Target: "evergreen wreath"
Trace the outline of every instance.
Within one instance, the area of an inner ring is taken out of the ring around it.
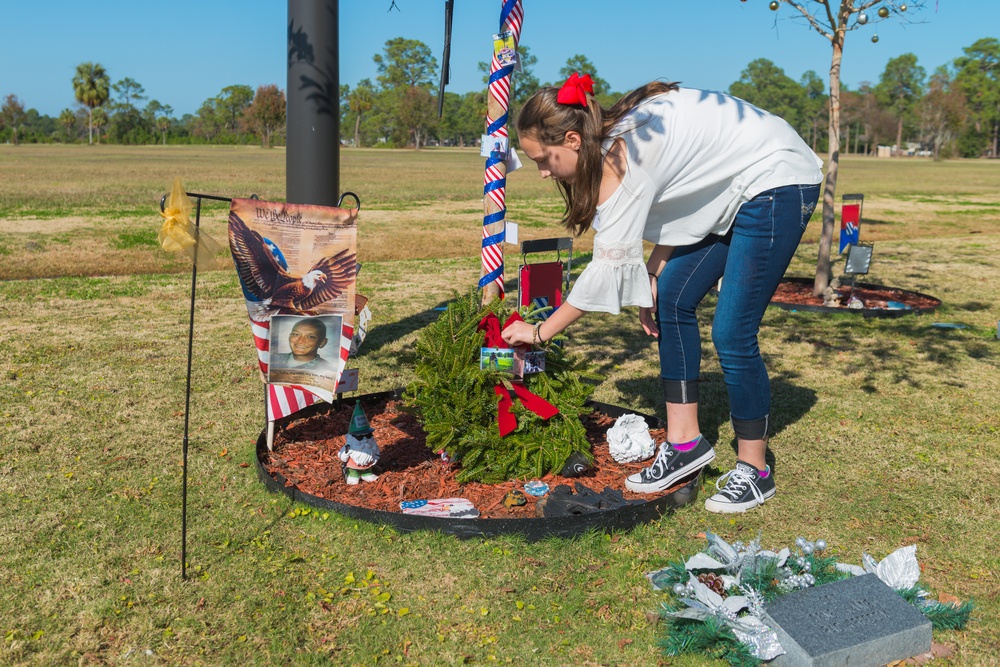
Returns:
[[[761,550],[759,538],[747,544],[737,542],[731,545],[717,535],[708,533],[709,548],[684,561],[677,561],[646,575],[654,589],[668,593],[669,599],[660,605],[660,615],[664,622],[664,630],[658,643],[666,655],[675,656],[685,653],[702,653],[726,661],[733,667],[755,667],[762,664],[763,653],[774,648],[776,640],[767,627],[747,627],[759,622],[763,604],[797,589],[821,585],[867,573],[875,574],[930,620],[935,630],[957,630],[965,627],[974,608],[972,601],[952,605],[936,601],[917,582],[920,570],[915,557],[915,546],[901,548],[878,563],[863,553],[863,567],[839,563],[835,557],[824,555],[826,541],[810,542],[801,537],[796,540],[796,553],[787,548],[777,552]],[[745,602],[728,606],[725,600],[738,597]]]
[[[515,401],[512,411],[517,419],[517,429],[505,437],[500,437],[497,425],[497,397],[493,388],[509,383],[510,376],[502,371],[480,369],[480,354],[485,335],[476,328],[486,315],[493,312],[503,323],[511,312],[498,300],[481,306],[481,293],[477,290],[465,296],[457,295],[438,320],[420,332],[416,345],[418,360],[415,369],[416,380],[405,389],[404,398],[405,406],[416,413],[425,431],[427,446],[436,452],[443,452],[462,468],[456,476],[458,482],[498,483],[512,479],[526,479],[560,471],[571,455],[578,453],[593,460],[581,417],[593,411],[586,403],[600,377],[564,351],[561,345],[546,343],[545,371],[525,377],[525,387],[558,408],[559,414],[545,421]],[[521,311],[522,316],[529,324],[539,321],[543,309]]]

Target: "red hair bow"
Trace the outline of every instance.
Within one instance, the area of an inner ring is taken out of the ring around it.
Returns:
[[[594,85],[590,75],[586,74],[581,77],[578,73],[573,73],[562,86],[558,92],[557,97],[557,102],[561,104],[587,106],[587,99],[586,94],[593,94]]]

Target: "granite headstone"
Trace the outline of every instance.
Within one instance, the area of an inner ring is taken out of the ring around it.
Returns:
[[[784,595],[766,606],[765,622],[774,629],[786,653],[768,663],[776,667],[877,667],[929,651],[931,646],[932,624],[926,617],[873,574],[866,574]]]

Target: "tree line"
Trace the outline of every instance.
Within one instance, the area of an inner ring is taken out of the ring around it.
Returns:
[[[0,142],[61,143],[167,144],[174,143],[246,144],[258,142],[269,147],[284,131],[286,102],[284,92],[275,85],[260,86],[256,91],[245,85],[227,86],[216,96],[205,101],[196,113],[176,118],[172,106],[148,97],[142,84],[127,76],[113,83],[104,67],[98,63],[86,62],[77,66],[71,82],[78,108],[63,110],[56,118],[40,114],[33,109],[25,111],[23,103],[13,94],[7,95],[0,109]]]
[[[963,49],[963,55],[935,69],[930,76],[912,53],[890,59],[877,82],[864,82],[855,89],[841,87],[841,143],[844,153],[874,154],[880,146],[891,146],[896,154],[927,154],[936,157],[998,157],[1000,146],[1000,39],[984,38]],[[285,94],[277,85],[260,86],[256,91],[245,85],[229,85],[203,103],[196,113],[177,118],[169,105],[148,98],[142,85],[128,76],[113,83],[100,63],[80,63],[71,80],[78,108],[64,110],[55,119],[28,108],[15,94],[7,94],[0,106],[0,142],[75,142],[131,144],[176,143],[249,144],[274,145],[284,142]],[[419,41],[400,37],[387,41],[382,52],[373,56],[378,76],[340,89],[341,138],[346,145],[420,148],[429,144],[456,146],[475,145],[483,133],[489,63],[480,62],[484,88],[462,94],[445,92],[439,118],[437,93],[438,65],[428,46]],[[767,58],[750,61],[728,92],[787,119],[819,154],[828,146],[828,92],[821,77],[809,70],[797,82]],[[623,93],[612,90],[587,58],[578,54],[568,59],[557,82],[541,82],[533,71],[538,59],[522,44],[519,49],[521,70],[511,80],[511,111],[512,117],[531,94],[543,86],[557,84],[575,71],[590,73],[595,83],[595,94],[602,103],[611,104]]]

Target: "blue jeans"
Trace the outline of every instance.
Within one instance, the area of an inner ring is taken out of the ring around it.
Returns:
[[[766,191],[741,206],[730,230],[725,236],[712,235],[697,244],[675,248],[659,277],[657,306],[661,376],[667,403],[697,403],[701,348],[696,308],[719,279],[723,278],[712,328],[712,339],[718,355],[729,397],[731,418],[736,436],[741,439],[758,440],[767,436],[771,398],[769,378],[756,339],[764,312],[796,249],[818,199],[820,185],[793,185]]]

